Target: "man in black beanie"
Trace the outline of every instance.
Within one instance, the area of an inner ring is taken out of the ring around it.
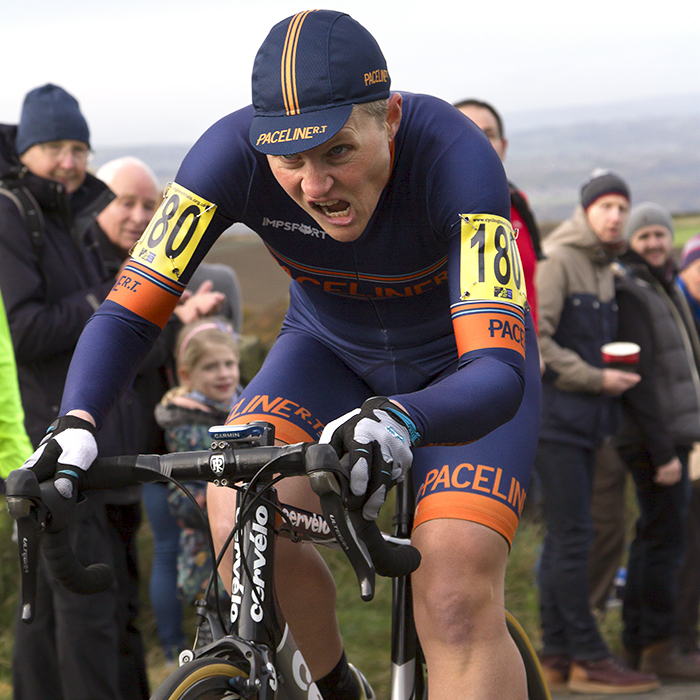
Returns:
[[[638,693],[658,686],[657,676],[631,670],[612,655],[600,633],[589,606],[588,581],[588,558],[593,536],[591,501],[596,450],[615,429],[615,398],[640,381],[640,375],[604,367],[601,346],[616,339],[617,310],[611,263],[624,247],[623,231],[629,212],[630,191],[622,178],[608,171],[595,171],[582,187],[580,204],[571,218],[562,223],[544,241],[545,258],[538,268],[540,350],[547,369],[543,376],[542,424],[535,466],[541,480],[546,528],[539,578],[543,649],[541,660],[550,687],[567,685],[571,691],[593,693]]]
[[[108,186],[86,171],[90,152],[90,132],[76,99],[59,86],[48,84],[30,91],[25,98],[18,126],[0,125],[0,282],[15,352],[27,433],[36,448],[44,436],[47,425],[56,419],[70,360],[82,328],[113,286],[113,278],[106,273],[98,248],[88,232],[97,215],[114,197]],[[71,594],[54,581],[41,562],[39,573],[35,621],[29,626],[17,618],[13,664],[14,700],[53,698],[59,700],[114,700],[148,697],[142,649],[129,656],[133,664],[129,672],[122,666],[119,591],[117,586],[91,597]],[[128,504],[115,506],[90,497],[70,534],[74,548],[87,561],[104,561],[106,556],[119,575],[126,565],[125,540],[135,537],[139,513],[138,493]],[[127,419],[136,399],[127,392],[106,429],[97,438],[111,455],[129,453],[136,436]]]

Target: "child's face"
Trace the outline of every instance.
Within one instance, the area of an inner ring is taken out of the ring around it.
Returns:
[[[205,352],[191,371],[181,370],[181,380],[192,391],[197,391],[215,401],[225,404],[229,402],[237,387],[240,379],[238,362],[232,350],[224,345],[207,343]]]

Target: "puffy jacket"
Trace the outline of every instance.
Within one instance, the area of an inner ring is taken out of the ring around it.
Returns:
[[[651,268],[634,251],[629,251],[622,259],[624,266],[616,281],[620,318],[619,339],[637,342],[641,348],[639,367],[642,381],[622,396],[623,420],[614,441],[619,447],[641,446],[646,449],[654,466],[664,465],[676,455],[676,446],[690,448],[694,442],[700,441],[700,381],[697,366],[699,360],[695,328],[691,320],[687,326],[684,317],[691,317],[684,308],[687,303],[683,294],[675,283],[672,275],[667,276]]]
[[[18,180],[27,187],[40,206],[44,221],[44,234],[39,246],[31,241],[19,208],[10,198],[0,196],[0,283],[16,357],[26,428],[33,445],[37,445],[51,422],[57,417],[69,364],[76,344],[86,322],[113,286],[113,279],[105,272],[98,247],[88,231],[95,218],[114,196],[106,185],[88,173],[83,186],[69,197],[60,184],[35,175],[22,166],[17,157],[14,146],[16,126],[0,125],[0,180]],[[134,398],[127,392],[115,414],[98,435],[98,444],[102,455],[132,452],[133,423],[129,420]]]
[[[539,262],[536,278],[539,298],[539,329],[540,351],[546,367],[543,382],[542,422],[540,435],[542,439],[593,449],[615,431],[619,408],[615,400],[601,393],[603,381],[602,345],[615,340],[617,331],[617,308],[611,263],[617,250],[604,246],[590,227],[583,208],[579,206],[571,219],[566,220],[544,240],[545,259]]]

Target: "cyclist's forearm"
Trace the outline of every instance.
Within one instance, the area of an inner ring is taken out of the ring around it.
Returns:
[[[416,392],[388,397],[401,405],[416,424],[418,431],[422,437],[420,445],[439,444],[457,444],[470,442],[479,439],[512,418],[519,408],[524,392],[522,369],[489,356],[478,359],[436,384]]]
[[[60,414],[64,415],[70,412],[81,411],[87,413],[99,429],[108,412],[134,377],[142,361],[160,333],[159,327],[107,301],[96,313],[87,324],[74,353],[66,381]]]

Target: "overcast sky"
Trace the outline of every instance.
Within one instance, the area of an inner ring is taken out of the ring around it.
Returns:
[[[535,110],[700,93],[700,3],[686,0],[585,0],[579,3],[548,0],[339,0],[321,6],[348,12],[375,35],[387,58],[393,89],[434,94],[449,101],[475,96],[493,102],[504,114]],[[107,3],[102,0],[9,0],[3,10],[2,48],[5,65],[0,92],[0,123],[17,123],[25,92],[49,81],[61,85],[78,98],[91,128],[93,147],[192,142],[216,119],[250,102],[250,78],[255,52],[275,22],[311,6],[291,0],[121,0]]]

